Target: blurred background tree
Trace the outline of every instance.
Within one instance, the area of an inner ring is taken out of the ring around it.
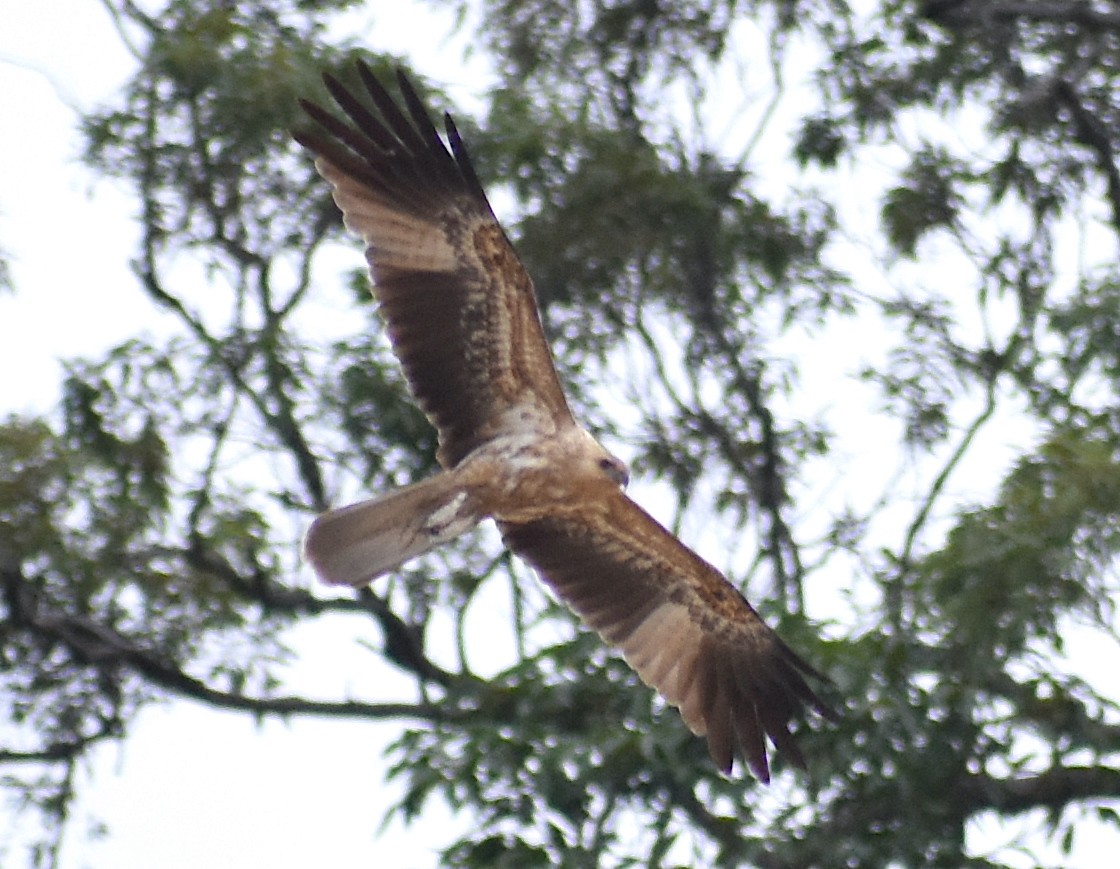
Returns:
[[[0,623],[3,787],[50,831],[30,855],[34,865],[54,865],[79,763],[99,742],[126,738],[139,708],[180,696],[258,717],[316,715],[400,722],[383,771],[404,788],[396,810],[419,830],[434,801],[478,819],[465,836],[446,835],[445,866],[1011,866],[974,846],[978,821],[1035,813],[1038,837],[1068,851],[1084,818],[1120,824],[1120,718],[1112,674],[1070,664],[1070,642],[1094,635],[1115,653],[1120,521],[1120,82],[1120,13],[1108,2],[732,2],[437,2],[471,28],[494,73],[474,118],[428,89],[433,111],[454,110],[491,196],[536,281],[547,329],[577,411],[636,472],[632,492],[745,589],[790,642],[833,678],[846,715],[838,726],[802,726],[808,776],[782,767],[770,789],[711,771],[703,744],[503,551],[495,532],[477,534],[353,596],[319,588],[298,559],[298,537],[317,511],[430,473],[435,437],[408,398],[358,267],[340,288],[331,254],[356,250],[308,159],[289,140],[298,94],[323,100],[321,69],[347,77],[359,55],[385,73],[409,57],[374,57],[337,35],[355,1],[104,0],[139,65],[118,101],[83,119],[88,164],[134,189],[142,235],[133,265],[137,292],[178,324],[169,342],[138,338],[68,365],[60,408],[42,418],[8,417],[0,428]],[[324,619],[376,642],[377,657],[353,696],[306,697],[287,686],[297,626]],[[410,678],[404,696],[378,691],[388,672]]]

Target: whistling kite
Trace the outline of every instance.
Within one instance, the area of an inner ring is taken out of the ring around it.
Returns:
[[[491,209],[452,118],[445,116],[447,149],[406,77],[397,74],[406,109],[399,108],[366,65],[356,68],[379,118],[332,76],[323,76],[329,92],[350,121],[343,122],[310,101],[300,103],[322,130],[295,134],[298,141],[317,155],[316,168],[330,182],[347,226],[364,239],[376,297],[414,398],[438,431],[441,474],[387,495],[323,514],[312,524],[305,542],[305,555],[324,581],[360,587],[406,561],[464,533],[488,516],[496,520],[508,547],[535,567],[553,591],[608,643],[619,648],[637,674],[677,708],[693,733],[706,737],[713,762],[726,773],[731,770],[736,746],[760,780],[769,780],[765,736],[795,764],[805,765],[787,725],[808,704],[827,717],[831,714],[802,677],[818,675],[768,628],[747,601],[717,570],[696,555],[624,493],[628,469],[573,420],[542,330],[532,282]]]

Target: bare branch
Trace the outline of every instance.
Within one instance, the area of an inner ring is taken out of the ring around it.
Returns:
[[[968,814],[990,809],[1006,814],[1017,814],[1039,808],[1059,811],[1071,803],[1096,799],[1115,799],[1120,796],[1120,769],[1102,766],[1072,767],[1056,766],[1038,775],[1001,779],[985,775],[971,776],[956,792]]]
[[[991,419],[997,407],[994,379],[989,381],[986,390],[984,407],[964,432],[955,448],[934,480],[918,511],[907,530],[899,561],[903,570],[907,569],[912,562],[917,539],[929,518],[936,502],[941,495],[949,479],[964,458],[980,431]]]
[[[368,588],[362,589],[356,598],[321,598],[305,590],[280,585],[270,579],[262,570],[249,577],[244,576],[220,554],[206,547],[205,542],[196,535],[187,549],[170,551],[184,559],[193,568],[221,579],[226,586],[269,611],[293,614],[316,615],[327,612],[363,613],[374,617],[381,626],[385,638],[384,653],[389,660],[423,680],[448,686],[458,677],[441,668],[428,658],[424,650],[421,627],[406,622],[391,609],[386,601]]]
[[[921,15],[944,25],[963,24],[985,24],[995,21],[1003,22],[1016,20],[1073,24],[1090,28],[1120,29],[1120,13],[1098,9],[1092,3],[1073,0],[1062,2],[1041,2],[1037,0],[1026,2],[979,0],[928,0],[921,9]]]
[[[374,719],[409,717],[432,721],[442,718],[440,707],[434,704],[372,703],[351,700],[339,701],[324,701],[292,696],[257,697],[218,690],[185,672],[166,656],[141,644],[111,628],[82,615],[43,610],[33,593],[32,586],[18,567],[7,561],[0,571],[3,597],[12,623],[39,636],[62,644],[78,662],[108,672],[124,667],[138,673],[155,685],[214,707],[251,712],[255,714],[304,715]]]
[[[1070,111],[1073,119],[1077,140],[1093,151],[1101,170],[1105,176],[1107,188],[1107,196],[1112,214],[1111,221],[1116,232],[1120,234],[1120,170],[1117,166],[1115,152],[1109,130],[1086,106],[1077,93],[1073,83],[1065,79],[1060,79],[1055,86],[1055,94]]]
[[[93,737],[64,741],[51,742],[41,749],[28,751],[19,751],[0,748],[0,764],[25,763],[51,763],[63,761],[70,761],[85,752],[91,743],[108,734],[100,733]]]

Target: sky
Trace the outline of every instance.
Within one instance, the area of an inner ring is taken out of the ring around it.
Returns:
[[[326,864],[335,869],[373,865],[420,869],[436,866],[435,849],[450,838],[445,825],[434,835],[393,822],[381,829],[382,816],[397,792],[382,780],[384,746],[399,732],[399,725],[307,720],[261,722],[183,702],[171,702],[142,711],[125,742],[101,748],[82,772],[73,824],[66,839],[63,869],[228,866],[250,869]],[[5,371],[0,413],[48,411],[57,399],[62,357],[96,353],[139,332],[157,336],[170,325],[140,297],[127,266],[136,246],[135,203],[125,188],[93,177],[79,162],[78,114],[110,100],[130,73],[132,64],[106,14],[94,0],[0,0],[0,116],[9,134],[0,138],[0,247],[9,255],[17,293],[0,295],[0,371]],[[407,54],[418,68],[445,84],[454,101],[469,100],[471,83],[486,77],[479,58],[468,63],[466,74],[458,60],[460,44],[444,37],[450,26],[409,2],[375,3],[353,20],[355,31],[372,46]],[[346,675],[331,662],[356,653],[350,644],[344,647],[328,626],[302,628],[298,646],[306,652],[292,678],[325,697]],[[1080,848],[1076,866],[1103,866],[1099,855],[1120,850],[1120,836],[1110,829]],[[435,814],[426,823],[464,826],[468,820]],[[1011,839],[1016,830],[1005,826],[991,830],[994,844]],[[103,823],[110,833],[100,838],[87,835]],[[5,845],[3,809],[0,805],[0,849]],[[17,866],[0,851],[0,866]]]

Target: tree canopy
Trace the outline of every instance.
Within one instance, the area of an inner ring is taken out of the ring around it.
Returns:
[[[445,866],[1007,866],[1010,856],[978,848],[972,830],[981,817],[1036,817],[1038,837],[1068,851],[1085,817],[1120,828],[1120,699],[1109,671],[1070,665],[1069,646],[1087,632],[1116,640],[1120,525],[1120,14],[1109,2],[981,0],[838,2],[429,0],[462,20],[493,72],[474,117],[448,102],[436,77],[421,81],[434,111],[452,110],[498,211],[535,280],[547,332],[576,412],[634,470],[633,494],[744,589],[790,644],[832,678],[842,720],[800,727],[808,775],[780,764],[771,787],[712,771],[702,742],[504,551],[495,533],[475,534],[351,596],[318,587],[298,557],[301,532],[318,511],[425,476],[434,469],[435,435],[408,397],[357,264],[344,282],[329,264],[348,239],[325,184],[290,137],[300,95],[325,102],[320,72],[351,78],[356,57],[384,73],[410,58],[372,55],[339,33],[355,0],[103,0],[138,58],[137,72],[115,101],[81,120],[87,164],[134,190],[141,233],[133,264],[137,295],[178,325],[166,343],[138,336],[95,358],[70,359],[55,412],[0,422],[0,694],[2,786],[56,832],[68,818],[75,766],[98,743],[125,738],[144,705],[177,696],[259,717],[313,715],[400,723],[380,776],[404,786],[397,812],[419,829],[436,801],[478,818],[470,833],[441,842]],[[322,619],[377,636],[378,657],[354,696],[307,697],[289,688],[293,628]],[[32,854],[37,866],[58,860],[53,831]],[[380,691],[386,672],[408,677],[407,696]],[[497,623],[508,635],[501,665],[491,666]]]

